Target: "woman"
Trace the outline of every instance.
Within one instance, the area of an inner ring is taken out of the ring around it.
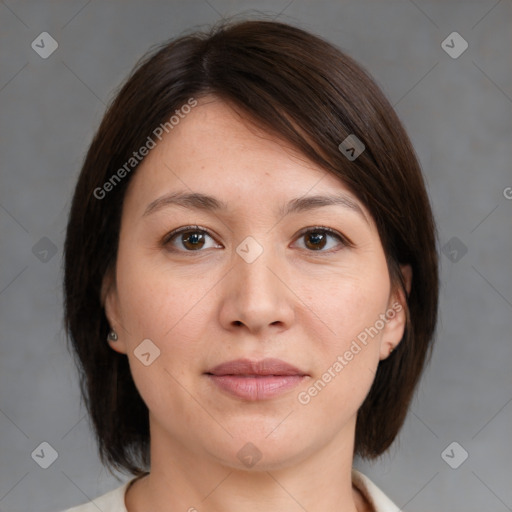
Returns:
[[[216,27],[210,32],[184,36],[160,47],[141,62],[109,108],[87,154],[72,202],[65,247],[65,310],[67,330],[81,374],[82,390],[98,441],[102,461],[110,468],[130,472],[135,478],[92,502],[69,510],[85,512],[99,508],[105,512],[271,510],[391,511],[399,509],[366,477],[352,468],[354,456],[374,458],[386,451],[399,432],[416,385],[430,353],[437,318],[438,278],[435,225],[419,166],[409,140],[391,106],[369,76],[354,61],[323,40],[300,29],[276,22],[249,21]]]

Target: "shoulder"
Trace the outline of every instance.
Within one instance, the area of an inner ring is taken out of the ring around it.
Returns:
[[[98,512],[99,509],[103,512],[127,512],[124,499],[126,491],[131,482],[132,481],[127,481],[127,482],[118,487],[87,503],[68,509],[62,512]]]
[[[357,470],[352,468],[352,480],[355,487],[362,493],[372,506],[375,512],[400,512],[400,510],[383,492],[380,488],[376,485],[366,476]]]

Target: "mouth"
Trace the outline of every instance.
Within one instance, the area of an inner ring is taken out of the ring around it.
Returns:
[[[258,361],[253,361],[246,359],[239,359],[220,364],[204,373],[220,390],[232,396],[249,401],[267,400],[279,396],[297,386],[308,374],[282,360],[269,358]]]

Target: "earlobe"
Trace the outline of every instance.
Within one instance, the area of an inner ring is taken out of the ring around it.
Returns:
[[[120,343],[119,341],[119,337],[117,333],[114,329],[111,329],[108,334],[106,340],[112,349],[117,352],[122,354],[126,354],[126,351],[124,347],[124,343]]]
[[[117,290],[111,270],[105,274],[102,284],[101,291],[101,302],[104,308],[106,316],[110,326],[110,331],[105,341],[107,342],[114,351],[124,354],[126,353],[125,344],[120,328],[121,324],[118,311],[118,303]]]

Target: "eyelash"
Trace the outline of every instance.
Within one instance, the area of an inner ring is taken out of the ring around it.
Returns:
[[[306,228],[300,231],[297,237],[299,239],[310,233],[326,233],[336,239],[345,247],[354,247],[354,244],[348,239],[333,229],[325,226],[315,226]],[[161,245],[167,248],[169,247],[172,240],[179,235],[185,232],[198,232],[205,233],[215,241],[215,237],[208,230],[196,225],[190,225],[181,227],[165,235],[161,241]],[[317,250],[313,250],[303,249],[311,253],[327,254],[335,252],[340,249],[330,249],[325,251],[321,249]],[[200,249],[196,250],[189,250],[172,248],[168,250],[173,252],[194,253],[205,252]]]

